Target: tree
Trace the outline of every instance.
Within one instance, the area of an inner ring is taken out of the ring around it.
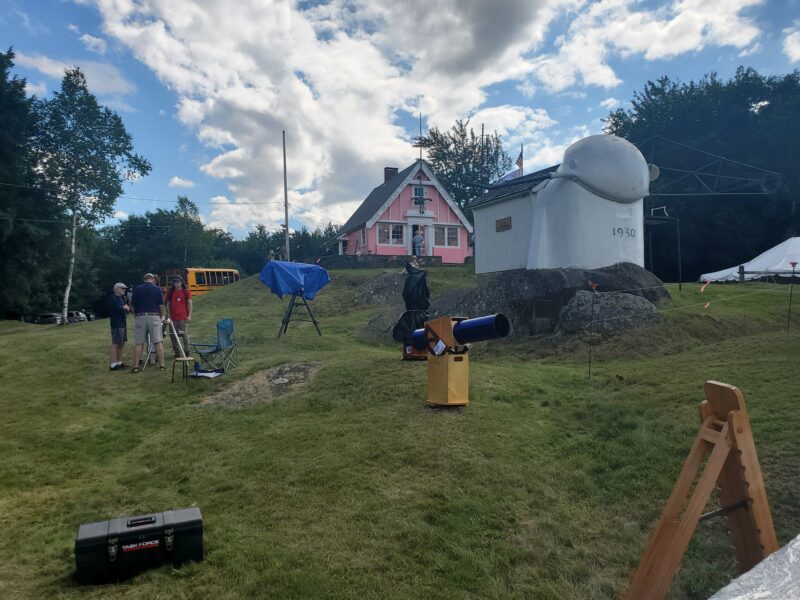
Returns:
[[[619,109],[611,113],[606,120],[606,131],[626,138],[638,145],[648,159],[649,139],[658,135],[747,164],[779,172],[783,179],[780,188],[771,196],[715,196],[701,195],[670,198],[654,198],[649,201],[666,205],[670,215],[680,217],[685,271],[691,277],[743,262],[800,231],[800,213],[796,205],[800,188],[800,72],[796,71],[783,76],[765,76],[750,68],[739,67],[731,80],[723,81],[713,72],[699,81],[682,84],[665,77],[647,83],[642,91],[634,94],[630,110]],[[653,265],[658,275],[675,278],[674,242],[663,227],[653,234]]]
[[[0,316],[15,318],[48,308],[51,300],[51,277],[54,260],[62,248],[64,225],[60,222],[64,217],[63,213],[44,191],[35,188],[36,181],[29,147],[36,125],[32,99],[26,97],[24,79],[10,76],[15,54],[10,49],[5,53],[0,53],[0,184],[0,237]]]
[[[159,209],[147,212],[143,215],[131,215],[116,225],[103,229],[103,235],[108,241],[112,256],[99,259],[107,265],[105,284],[112,285],[114,281],[137,281],[144,272],[164,273],[166,269],[205,266],[218,257],[218,236],[214,231],[205,229],[200,220],[197,205],[185,196],[179,196],[177,206],[170,210]]]
[[[471,212],[467,207],[471,200],[482,192],[474,183],[487,183],[495,181],[504,175],[511,167],[511,160],[503,148],[501,136],[496,133],[482,136],[476,135],[473,129],[469,127],[469,121],[457,120],[451,130],[443,132],[436,127],[432,128],[427,135],[419,138],[418,145],[427,150],[428,161],[437,177],[445,187],[463,212],[471,221]]]
[[[122,182],[146,175],[152,169],[146,160],[133,152],[132,140],[118,114],[105,107],[101,107],[88,89],[85,75],[78,69],[66,70],[61,87],[51,100],[37,101],[34,106],[38,117],[37,132],[33,140],[39,170],[52,187],[58,190],[58,201],[71,216],[69,263],[62,307],[62,313],[65,323],[74,272],[78,223],[93,225],[112,214],[115,201],[122,194]]]

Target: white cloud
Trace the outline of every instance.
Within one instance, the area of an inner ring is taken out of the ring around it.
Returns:
[[[783,50],[791,63],[795,63],[800,62],[800,22],[795,22],[794,27],[784,29],[783,32],[785,36],[783,40]]]
[[[80,32],[80,30],[78,26],[74,24],[68,24],[67,27],[68,30],[76,34]]]
[[[638,53],[648,60],[668,59],[682,54],[699,51],[708,46],[730,46],[741,49],[750,48],[761,34],[753,19],[743,13],[746,9],[762,4],[765,0],[674,0],[671,5],[649,10],[637,8],[637,0],[603,0],[588,4],[572,21],[566,34],[556,41],[558,52],[534,58],[532,62],[533,78],[553,91],[563,90],[578,83],[610,88],[622,82],[607,62],[610,56],[627,57]]]
[[[191,188],[195,186],[193,181],[176,176],[173,176],[168,183],[168,187],[173,188],[177,187],[186,188]]]
[[[79,39],[89,51],[102,55],[106,53],[107,47],[107,43],[104,39],[93,36],[85,32]]]
[[[30,81],[26,81],[25,87],[26,89],[26,93],[30,96],[35,94],[35,95],[42,97],[46,94],[47,90],[47,86],[45,82],[41,81],[35,84]]]
[[[524,148],[525,164],[525,171],[528,173],[561,163],[564,152],[568,146],[585,137],[592,134],[600,133],[599,128],[594,130],[587,126],[579,126],[565,132],[559,132],[546,136],[542,136],[531,143],[525,144]]]
[[[763,50],[763,45],[759,42],[757,42],[751,46],[744,49],[740,52],[738,54],[739,57],[748,57],[757,54]]]
[[[621,104],[620,100],[610,97],[600,102],[599,106],[605,109],[611,110],[617,107]]]
[[[17,52],[16,61],[19,65],[36,70],[52,78],[62,80],[65,70],[79,66],[86,76],[88,85],[92,92],[101,95],[105,94],[122,96],[131,93],[135,90],[134,84],[125,78],[114,65],[94,61],[78,60],[70,60],[60,61],[41,55],[29,55]]]
[[[762,0],[674,0],[669,6],[651,9],[636,0],[496,0],[443,0],[434,6],[427,0],[335,0],[306,7],[311,3],[166,0],[90,0],[99,10],[104,35],[127,46],[176,96],[176,117],[203,142],[211,156],[200,168],[204,174],[227,182],[227,193],[217,198],[208,221],[218,226],[281,222],[283,189],[281,131],[286,130],[290,201],[319,213],[294,212],[310,226],[320,215],[343,221],[381,179],[384,165],[407,166],[418,155],[401,123],[401,117],[422,112],[429,125],[448,129],[456,118],[471,117],[473,128],[483,123],[502,134],[509,147],[523,143],[531,162],[542,165],[559,161],[564,148],[578,132],[554,130],[558,125],[546,111],[535,107],[505,106],[486,108],[490,86],[511,81],[530,98],[540,89],[563,91],[578,83],[612,88],[621,81],[608,61],[637,53],[649,60],[665,59],[708,46],[753,47],[760,31],[742,11]],[[541,53],[550,26],[569,18],[567,31],[555,41],[556,52]]]
[[[113,213],[113,217],[120,220],[126,219],[129,215],[127,212],[121,210],[117,210]]]
[[[317,215],[299,210],[296,216],[311,225],[321,216],[343,221],[381,179],[384,165],[409,165],[417,153],[399,122],[400,112],[424,114],[429,124],[449,129],[454,119],[474,115],[486,98],[485,88],[493,83],[525,76],[527,66],[522,56],[539,45],[562,3],[557,0],[509,0],[488,4],[482,0],[443,0],[432,20],[429,1],[415,0],[399,4],[391,0],[337,0],[305,9],[284,2],[231,4],[223,1],[154,0],[142,3],[95,0],[103,21],[103,34],[124,44],[177,95],[176,116],[215,154],[200,167],[206,175],[227,181],[229,191],[216,202],[209,222],[220,224],[227,217],[232,224],[282,217],[279,203],[273,212],[244,202],[280,202],[283,192],[281,131],[286,129],[289,181],[295,204],[313,209]],[[550,117],[541,110],[507,107],[484,116],[510,134],[544,127]]]

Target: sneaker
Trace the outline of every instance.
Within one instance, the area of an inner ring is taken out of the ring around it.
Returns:
[[[133,373],[139,373],[140,371],[141,370],[137,367],[133,367],[130,372]]]
[[[125,368],[125,365],[121,363],[111,367],[110,366],[110,370],[113,371],[120,370]]]
[[[159,369],[161,371],[165,371],[167,370],[165,366],[160,366]]]

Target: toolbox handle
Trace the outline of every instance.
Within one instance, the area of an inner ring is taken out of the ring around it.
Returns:
[[[127,520],[127,527],[136,527],[144,525],[152,524],[156,522],[155,516],[146,516],[148,517],[143,517]]]

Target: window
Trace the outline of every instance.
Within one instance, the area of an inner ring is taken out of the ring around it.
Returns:
[[[391,225],[391,241],[392,245],[404,245],[404,225]]]
[[[459,227],[439,226],[435,226],[434,234],[434,242],[435,246],[459,247]]]
[[[197,272],[193,275],[195,275],[196,284],[199,285],[206,285],[206,280],[205,273],[201,272]]]
[[[210,272],[210,280],[209,284],[212,285],[217,285],[217,273],[215,272]]]
[[[425,196],[425,190],[424,186],[419,185],[419,186],[414,185],[416,186],[413,186],[412,196],[416,198],[424,198]]]
[[[447,227],[447,245],[450,246],[456,247],[459,245],[459,241],[458,228],[454,227]]]
[[[387,224],[378,224],[378,244],[390,244],[390,226]]]
[[[223,285],[228,285],[230,282],[230,276],[228,272],[222,272],[222,275]]]
[[[367,241],[366,231],[366,227],[364,225],[361,230],[361,245],[364,246],[366,245]]]
[[[436,246],[445,246],[445,232],[446,228],[442,226],[435,226],[435,237],[434,242]]]
[[[378,225],[378,243],[385,245],[404,245],[404,225],[398,224],[388,224],[384,223]]]

